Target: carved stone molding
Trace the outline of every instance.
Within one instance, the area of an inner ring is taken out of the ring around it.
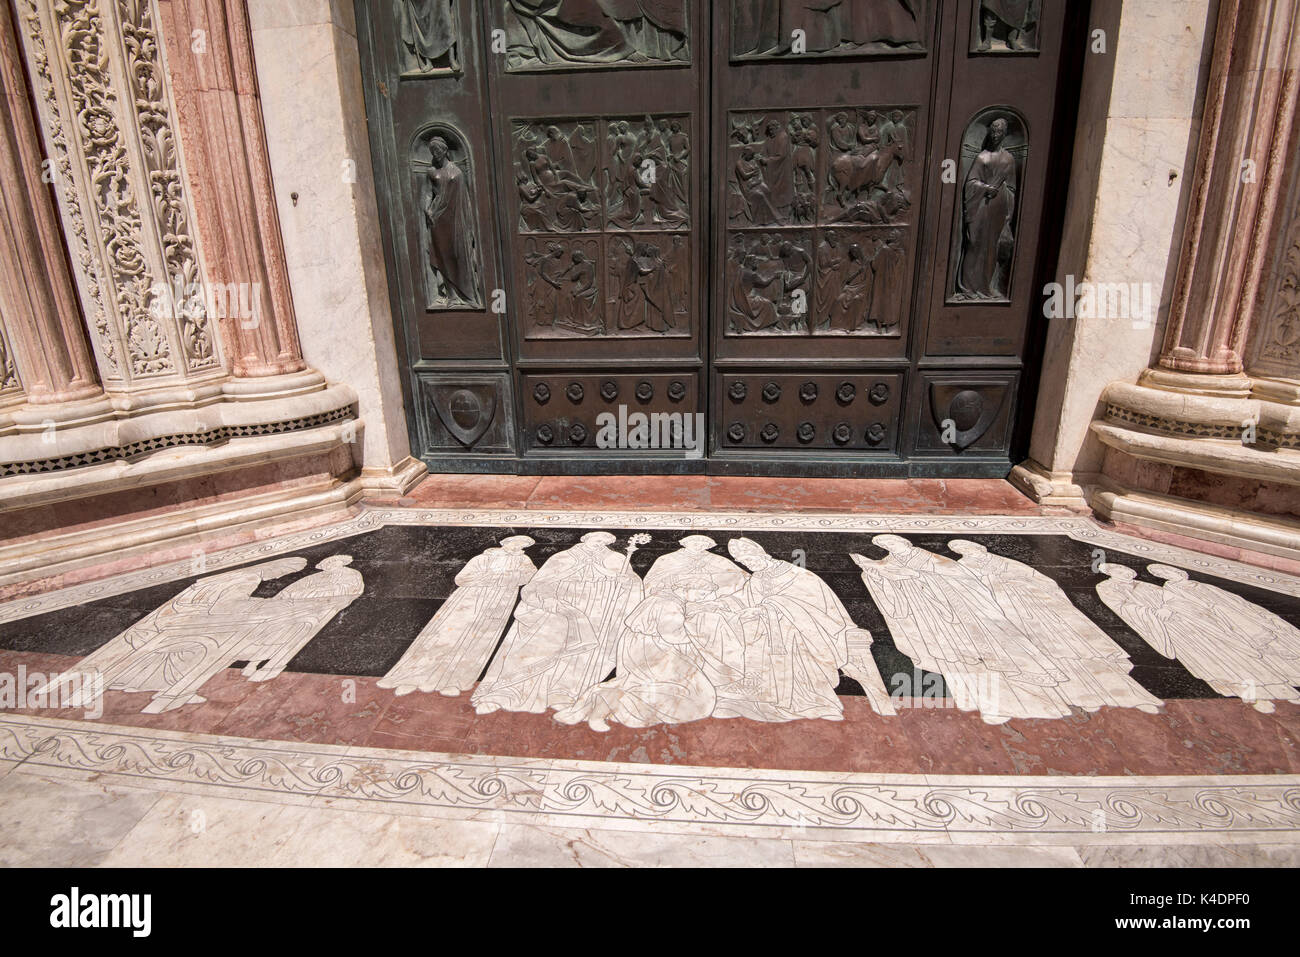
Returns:
[[[204,275],[210,287],[228,289],[239,286],[241,299],[256,310],[256,323],[230,309],[216,317],[234,375],[251,377],[292,373],[304,368],[277,212],[274,200],[262,112],[252,54],[251,29],[245,0],[157,0],[172,92],[177,104],[177,125],[187,159],[188,183],[203,243]]]
[[[5,184],[0,199],[0,337],[0,403],[7,405],[21,397],[38,404],[89,398],[101,394],[87,343],[49,189],[43,179],[45,169],[10,9],[0,5],[0,89],[6,107],[0,119],[0,180]]]
[[[156,0],[18,0],[20,35],[36,91],[48,155],[53,158],[55,191],[73,250],[74,268],[86,315],[90,317],[102,379],[110,390],[122,391],[225,374],[209,314],[211,299],[203,289],[199,257],[157,29]]]
[[[1160,366],[1178,371],[1222,375],[1240,373],[1251,322],[1260,307],[1261,291],[1289,166],[1295,163],[1297,131],[1297,77],[1300,73],[1300,2],[1296,0],[1226,0],[1221,4],[1187,223]]]

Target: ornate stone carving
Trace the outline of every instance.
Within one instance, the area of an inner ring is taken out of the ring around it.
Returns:
[[[1039,49],[1039,38],[1040,0],[982,0],[975,8],[970,51],[981,53],[1037,53]]]
[[[31,66],[42,116],[44,131],[57,181],[66,185],[58,194],[65,217],[65,225],[77,264],[85,312],[94,333],[102,378],[107,382],[121,379],[122,375],[114,326],[110,322],[98,261],[92,252],[91,233],[73,177],[71,158],[71,145],[54,83],[49,53],[36,0],[23,0],[21,10],[24,21],[23,42]]]
[[[506,68],[508,72],[528,72],[561,69],[669,65],[690,62],[687,0],[620,0],[567,0],[563,4],[541,0],[500,0],[501,17],[506,31]]]
[[[4,328],[0,324],[0,398],[8,398],[22,392],[22,386]]]
[[[459,33],[454,0],[396,0],[400,64],[403,77],[412,77],[459,74],[461,70],[458,47]]]
[[[192,215],[185,193],[156,25],[156,0],[25,0],[24,45],[33,70],[42,83],[40,104],[47,136],[67,178],[59,182],[58,197],[71,233],[82,241],[81,272],[89,313],[97,330],[105,377],[129,385],[133,380],[166,376],[187,377],[221,371],[221,360],[203,300],[199,262],[190,225]],[[90,197],[88,222],[75,196]],[[111,305],[101,323],[96,308],[101,300]]]
[[[1272,287],[1255,331],[1255,352],[1249,372],[1300,379],[1300,176],[1296,177],[1289,219],[1279,238],[1274,267],[1269,278]]]
[[[1023,120],[1010,108],[997,107],[982,111],[968,126],[963,140],[962,193],[961,216],[956,218],[959,234],[954,238],[953,273],[949,298],[953,302],[978,301],[1007,301],[1015,255],[1019,190],[1028,149]]]
[[[837,4],[814,0],[775,3],[770,0],[732,0],[732,59],[744,59],[789,56],[855,56],[922,52],[926,7],[923,0],[841,0]]]
[[[448,126],[434,125],[421,132],[412,151],[413,174],[417,177],[417,194],[421,218],[421,237],[423,243],[427,309],[482,308],[481,265],[474,208],[470,157],[462,137]]]

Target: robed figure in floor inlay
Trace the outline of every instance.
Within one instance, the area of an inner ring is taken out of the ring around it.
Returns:
[[[1072,603],[1056,581],[1028,565],[990,552],[984,545],[956,538],[947,547],[963,557],[957,562],[984,586],[1010,620],[1041,651],[1047,655],[1068,678],[1056,688],[1069,703],[1093,712],[1103,706],[1132,707],[1155,714],[1162,703],[1129,676],[1132,666],[1128,654]]]
[[[594,730],[608,730],[608,721],[639,728],[658,723],[680,723],[710,716],[716,704],[715,687],[743,678],[743,640],[735,619],[744,605],[739,595],[750,576],[726,558],[709,551],[716,543],[706,536],[692,535],[680,540],[681,549],[659,557],[645,577],[645,597],[626,619],[617,652],[617,676],[590,689],[577,703],[554,716],[563,723],[588,722]]]
[[[1049,657],[1040,652],[1006,616],[986,589],[954,560],[916,547],[899,535],[876,535],[871,542],[888,553],[876,562],[856,554],[850,556],[862,571],[862,580],[886,620],[896,646],[920,668],[940,674],[960,710],[979,711],[984,722],[997,725],[1016,717],[1059,718],[1071,714],[1069,704],[1056,688],[1068,679]]]
[[[1180,586],[1185,573],[1165,565],[1151,565],[1148,570],[1167,581],[1164,587],[1137,580],[1134,569],[1107,562],[1098,569],[1107,577],[1094,587],[1104,602],[1161,655],[1176,660],[1221,695],[1240,698],[1264,713],[1275,711],[1274,699],[1300,702],[1300,662],[1287,644],[1260,640],[1264,638],[1248,617],[1244,620],[1220,599],[1212,605],[1205,602],[1205,596]]]
[[[501,710],[537,712],[570,707],[584,691],[607,677],[614,668],[616,643],[625,619],[643,598],[641,579],[630,569],[630,555],[650,537],[634,536],[625,555],[609,547],[617,539],[608,532],[592,532],[583,536],[578,544],[549,558],[528,584],[523,587],[513,623],[484,678],[470,700],[480,714]]]
[[[417,690],[455,696],[473,687],[497,644],[508,621],[521,587],[529,582],[537,569],[523,550],[536,543],[529,536],[511,536],[471,559],[455,577],[456,588],[392,669],[377,683],[379,687],[393,688],[399,696]]]
[[[737,617],[744,645],[743,678],[718,689],[716,717],[746,717],[770,722],[804,718],[842,719],[842,706],[836,694],[841,669],[859,681],[876,711],[893,713],[886,691],[869,653],[871,635],[855,625],[835,593],[812,571],[770,556],[758,543],[741,537],[727,543],[734,559],[751,571],[750,577],[740,595],[744,606]]]

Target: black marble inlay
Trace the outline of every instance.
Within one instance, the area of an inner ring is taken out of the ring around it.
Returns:
[[[552,555],[575,544],[588,528],[390,526],[291,553],[309,560],[303,572],[265,583],[254,594],[268,598],[293,581],[314,573],[316,563],[333,554],[349,554],[366,583],[366,593],[327,624],[288,665],[291,672],[381,677],[391,668],[455,587],[454,578],[467,561],[508,535],[527,534],[537,541],[527,552],[538,568]],[[982,544],[992,552],[1031,565],[1058,582],[1072,602],[1132,656],[1132,677],[1155,696],[1168,699],[1220,697],[1178,663],[1162,657],[1118,618],[1098,597],[1093,586],[1104,577],[1093,570],[1096,546],[1060,535],[970,534],[904,534],[916,546],[956,559],[946,546],[951,539],[964,538]],[[904,681],[916,692],[943,687],[940,676],[918,671],[898,649],[849,556],[853,551],[875,560],[884,554],[865,532],[775,531],[696,531],[714,538],[722,555],[729,539],[743,535],[760,543],[773,557],[802,563],[829,584],[859,626],[872,632],[874,661],[891,693]],[[191,577],[0,625],[0,649],[85,656],[204,576]],[[1187,569],[1192,579],[1211,583],[1245,598],[1300,626],[1300,600]],[[647,530],[653,539],[633,554],[632,568],[643,577],[658,556],[674,550],[689,530]],[[1163,584],[1145,571],[1156,560],[1108,548],[1102,560],[1133,567],[1142,581]],[[855,680],[843,677],[837,692],[848,696],[863,693]],[[608,529],[619,537],[613,547],[622,552],[634,531]]]

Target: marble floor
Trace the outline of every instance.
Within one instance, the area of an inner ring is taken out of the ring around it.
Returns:
[[[1272,562],[1137,537],[1073,513],[1036,508],[1003,483],[815,483],[692,476],[691,481],[433,477],[401,501],[373,501],[348,520],[38,583],[0,597],[0,863],[7,865],[356,864],[506,866],[1294,866],[1300,853],[1300,576]]]

